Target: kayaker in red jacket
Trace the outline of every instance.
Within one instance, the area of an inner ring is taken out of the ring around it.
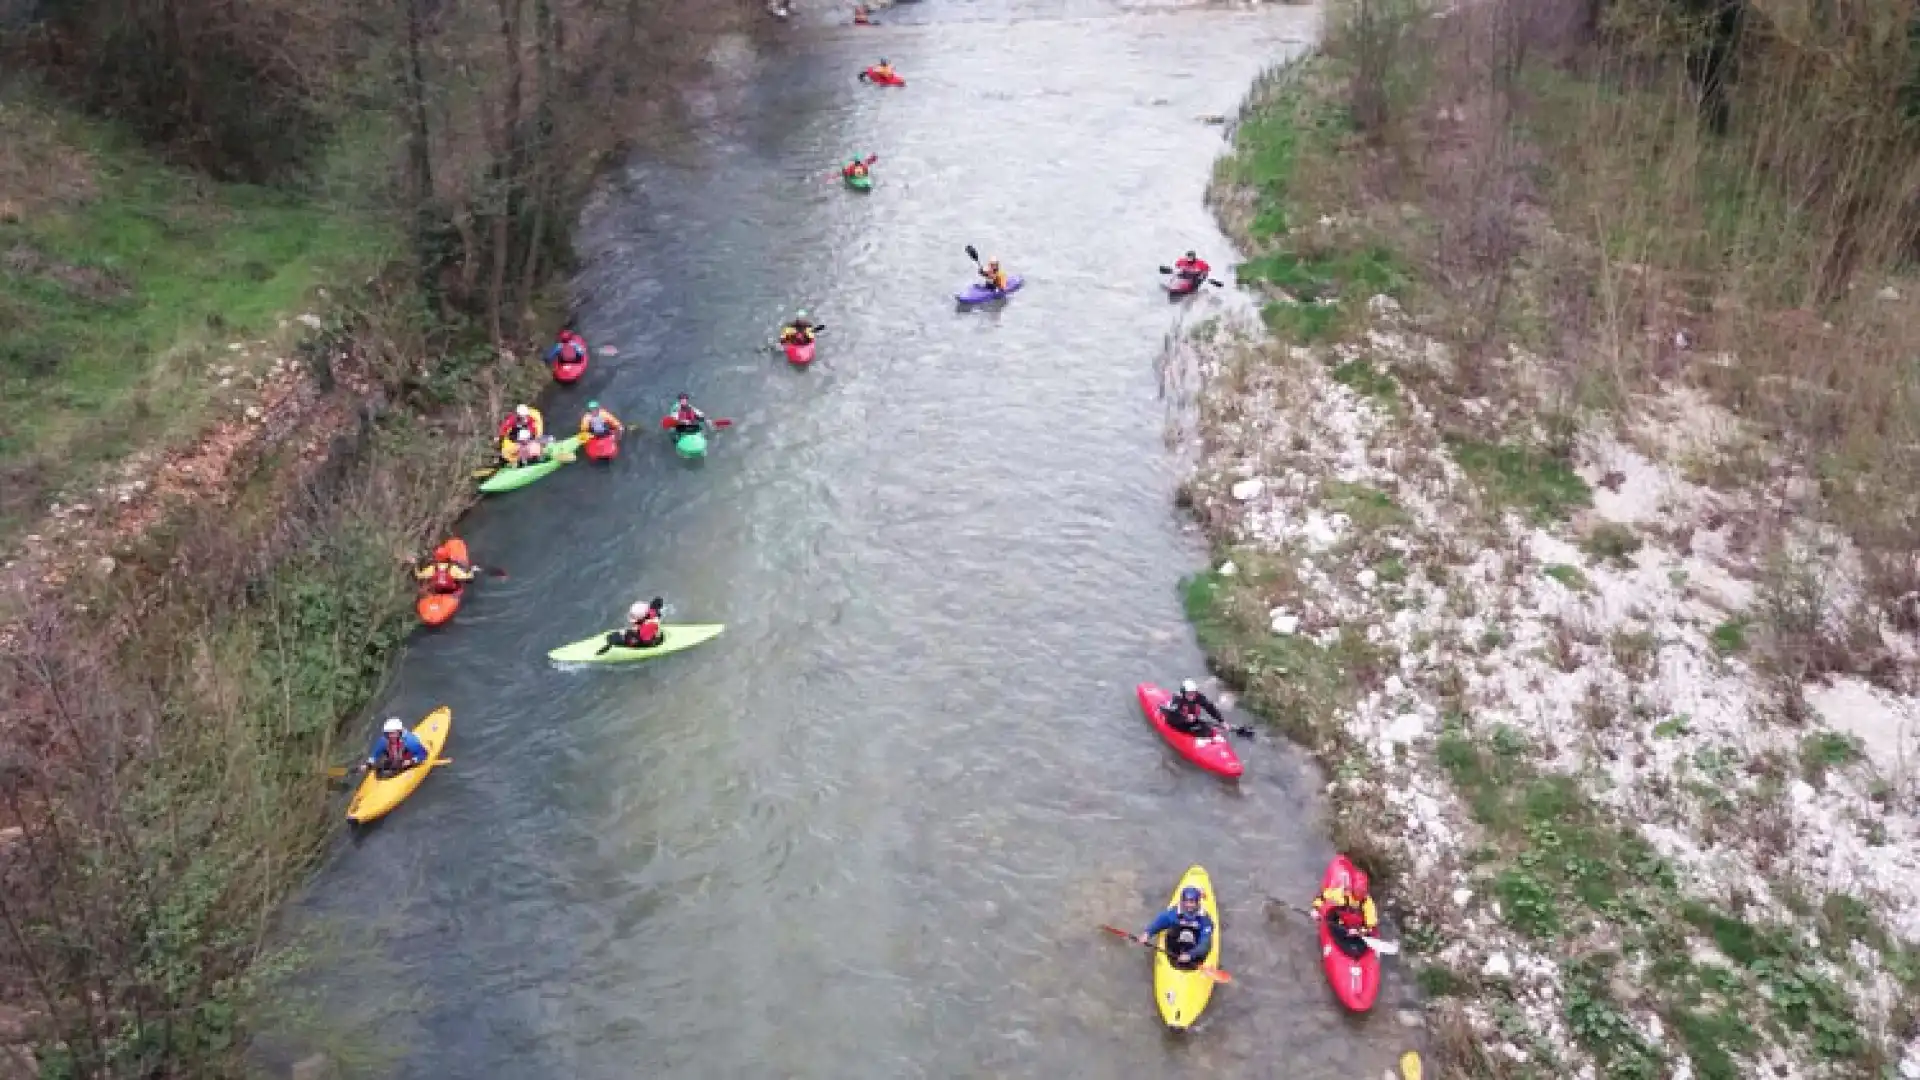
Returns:
[[[810,321],[807,310],[799,310],[793,321],[782,327],[780,337],[781,343],[807,344],[811,343],[820,326]]]
[[[1190,250],[1181,258],[1175,262],[1175,272],[1182,279],[1190,282],[1205,279],[1211,271],[1208,263],[1198,257],[1196,253]]]
[[[1213,702],[1200,692],[1198,685],[1193,679],[1183,680],[1180,691],[1161,706],[1162,712],[1171,727],[1184,734],[1202,738],[1218,734],[1220,726],[1225,724],[1224,718]],[[1204,718],[1211,717],[1211,722]]]
[[[681,433],[688,433],[701,430],[707,422],[705,414],[692,405],[688,394],[683,393],[679,395],[673,418],[675,430]]]
[[[539,411],[525,404],[520,404],[499,424],[498,433],[503,439],[509,437],[519,428],[525,428],[535,440],[545,435],[544,418]]]
[[[442,560],[417,569],[415,575],[425,586],[428,591],[439,594],[448,594],[458,592],[464,584],[473,581],[473,575],[470,569],[454,562]]]
[[[629,625],[623,630],[609,632],[606,643],[599,652],[604,652],[614,647],[635,648],[651,648],[660,645],[664,636],[661,624],[661,613],[664,606],[664,598],[656,597],[646,604],[636,603],[629,609]]]
[[[1350,888],[1329,887],[1314,900],[1311,909],[1314,917],[1325,920],[1337,944],[1351,956],[1358,957],[1364,954],[1368,947],[1362,939],[1375,936],[1378,926],[1377,910],[1369,894],[1369,879],[1364,872],[1356,870],[1350,880]]]

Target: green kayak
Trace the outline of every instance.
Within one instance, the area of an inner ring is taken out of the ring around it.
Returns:
[[[618,663],[644,660],[688,649],[719,636],[724,629],[724,624],[662,624],[663,639],[659,645],[646,649],[618,647],[602,651],[610,631],[549,651],[549,660],[565,663]]]
[[[675,434],[675,446],[680,456],[687,458],[694,458],[705,457],[707,450],[707,441],[703,432],[694,431],[683,434]]]
[[[550,446],[548,456],[540,462],[526,466],[501,468],[479,485],[479,490],[484,493],[501,493],[516,490],[541,479],[574,460],[580,445],[580,438],[577,434],[567,439],[557,441]]]
[[[873,186],[873,180],[870,176],[845,176],[845,182],[851,188],[861,191],[870,191]]]

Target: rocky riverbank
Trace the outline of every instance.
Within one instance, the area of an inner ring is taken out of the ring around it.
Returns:
[[[1197,387],[1186,431],[1200,458],[1184,497],[1214,544],[1213,568],[1189,587],[1189,610],[1221,678],[1324,759],[1338,842],[1379,873],[1410,949],[1398,969],[1426,993],[1434,1054],[1450,1076],[1698,1077],[1920,1075],[1915,1006],[1920,980],[1920,755],[1912,613],[1873,588],[1855,542],[1832,522],[1821,479],[1783,453],[1733,482],[1727,467],[1764,437],[1718,398],[1680,381],[1609,411],[1570,409],[1555,393],[1556,357],[1509,341],[1463,346],[1454,314],[1381,222],[1417,221],[1423,208],[1359,196],[1378,157],[1352,130],[1340,60],[1313,59],[1256,89],[1211,194],[1226,229],[1248,255],[1238,274],[1264,301],[1264,326],[1203,322],[1185,356]],[[1527,225],[1536,244],[1559,235],[1539,216]],[[1698,357],[1702,365],[1739,366],[1726,351]],[[1697,348],[1681,330],[1670,346]]]

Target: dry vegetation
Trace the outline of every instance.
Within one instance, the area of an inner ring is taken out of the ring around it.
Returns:
[[[269,932],[275,911],[316,859],[334,820],[321,777],[412,623],[405,568],[472,498],[468,470],[492,416],[544,374],[522,347],[551,328],[541,301],[568,263],[577,208],[621,131],[668,116],[658,89],[704,63],[706,38],[742,24],[752,5],[624,0],[363,0],[317,5],[265,0],[44,3],[0,40],[0,66],[27,83],[0,87],[0,377],[16,410],[61,418],[60,440],[0,427],[0,515],[12,532],[45,534],[0,580],[0,1076],[234,1076],[274,977],[299,957]],[[77,448],[99,451],[98,470],[43,478]],[[113,119],[104,126],[63,116],[55,95]]]
[[[1477,1078],[1592,1073],[1609,1078],[1873,1075],[1920,1067],[1920,845],[1915,670],[1920,293],[1913,276],[1920,224],[1920,13],[1914,4],[1527,3],[1487,0],[1435,15],[1405,0],[1349,0],[1332,12],[1326,53],[1255,88],[1210,196],[1248,257],[1238,274],[1264,298],[1265,341],[1212,330],[1199,351],[1201,467],[1184,495],[1219,546],[1215,568],[1190,585],[1189,608],[1221,675],[1323,756],[1333,777],[1335,838],[1392,881],[1443,1067]]]

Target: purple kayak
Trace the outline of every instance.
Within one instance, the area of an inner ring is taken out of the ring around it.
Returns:
[[[962,304],[976,304],[1003,298],[1019,290],[1023,284],[1023,279],[1017,275],[1010,275],[1007,280],[1007,289],[1003,292],[996,292],[976,282],[962,292],[955,294],[955,299]]]

